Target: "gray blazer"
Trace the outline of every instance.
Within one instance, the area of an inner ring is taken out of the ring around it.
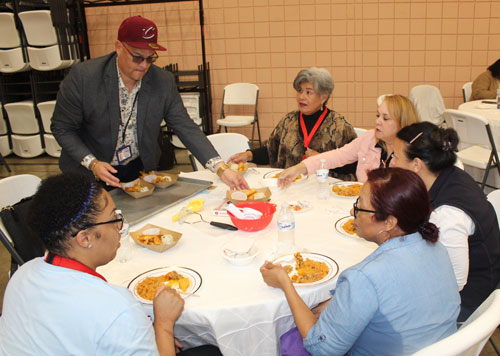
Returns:
[[[51,131],[62,148],[59,166],[63,172],[76,171],[91,173],[81,165],[81,160],[91,152],[99,160],[111,163],[117,143],[120,117],[116,52],[105,56],[78,64],[70,72],[61,84],[51,124]],[[156,168],[161,153],[158,142],[161,121],[164,119],[168,127],[174,131],[185,145],[203,165],[211,158],[219,155],[206,137],[189,117],[178,93],[173,75],[152,64],[147,73],[143,78],[137,104],[137,134],[140,157],[146,171]]]

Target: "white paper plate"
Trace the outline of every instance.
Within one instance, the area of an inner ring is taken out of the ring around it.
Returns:
[[[296,286],[310,286],[320,284],[325,282],[333,278],[337,275],[339,271],[339,267],[336,261],[329,257],[325,255],[314,253],[300,252],[305,261],[307,258],[316,261],[324,262],[329,268],[329,273],[324,277],[320,280],[314,282],[306,283],[292,283]],[[282,266],[289,265],[293,267],[293,270],[290,272],[290,276],[296,273],[295,264],[296,264],[296,260],[293,254],[290,254],[277,258],[272,262],[276,264],[281,264]]]
[[[292,201],[288,202],[292,208],[293,213],[301,213],[309,211],[312,209],[312,206],[310,202],[306,200],[302,200],[300,201]]]
[[[360,237],[356,234],[354,234],[354,235],[347,232],[342,226],[347,222],[352,219],[354,219],[355,218],[351,216],[347,216],[338,220],[335,224],[335,229],[340,233],[346,236],[351,237],[359,238]]]
[[[351,181],[352,182],[339,182],[330,184],[330,190],[333,196],[346,199],[355,199],[359,196],[358,195],[352,196],[348,196],[340,195],[334,192],[333,191],[332,189],[334,186],[343,187],[359,184],[360,185],[364,185],[362,184],[364,183]]]
[[[172,271],[176,271],[183,276],[189,279],[190,283],[189,288],[184,292],[189,293],[195,293],[201,286],[202,282],[202,278],[200,274],[196,271],[192,269],[184,267],[174,266],[164,267],[158,268],[144,272],[135,277],[128,285],[128,289],[132,292],[133,296],[141,302],[145,304],[152,304],[153,301],[142,298],[137,292],[136,288],[138,284],[146,278],[151,277],[157,277],[165,274]],[[180,293],[181,298],[182,297],[186,299],[187,295]]]

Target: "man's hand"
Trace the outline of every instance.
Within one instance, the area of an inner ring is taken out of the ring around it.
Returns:
[[[230,189],[234,190],[249,189],[249,186],[245,179],[237,172],[232,170],[233,169],[226,169],[222,174],[221,179],[224,183],[230,187]]]
[[[96,162],[91,162],[91,170],[95,177],[106,183],[111,186],[118,187],[116,188],[121,188],[119,179],[111,173],[117,173],[116,169],[113,168],[109,163],[101,161],[96,160]]]
[[[253,155],[251,151],[249,149],[248,151],[242,152],[235,154],[230,157],[229,158],[227,163],[229,164],[232,163],[245,163],[252,160],[253,159]]]

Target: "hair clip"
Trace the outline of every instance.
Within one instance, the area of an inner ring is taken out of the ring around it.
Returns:
[[[421,132],[415,136],[410,142],[409,140],[409,144],[411,144],[420,137],[423,133],[424,132]]]

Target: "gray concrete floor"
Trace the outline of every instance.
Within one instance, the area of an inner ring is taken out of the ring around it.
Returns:
[[[8,176],[20,174],[31,174],[36,175],[43,179],[43,178],[60,173],[57,159],[46,155],[31,159],[24,159],[11,155],[5,158],[12,171],[9,173],[4,165],[0,165],[0,179]],[[8,271],[10,268],[10,255],[2,244],[0,244],[0,311],[2,306],[3,296],[8,279]],[[177,163],[170,172],[175,173],[182,171],[193,171],[189,162],[187,150],[175,150]],[[489,341],[479,356],[495,356],[497,355]],[[498,328],[493,335],[494,342],[500,347],[500,333]]]

